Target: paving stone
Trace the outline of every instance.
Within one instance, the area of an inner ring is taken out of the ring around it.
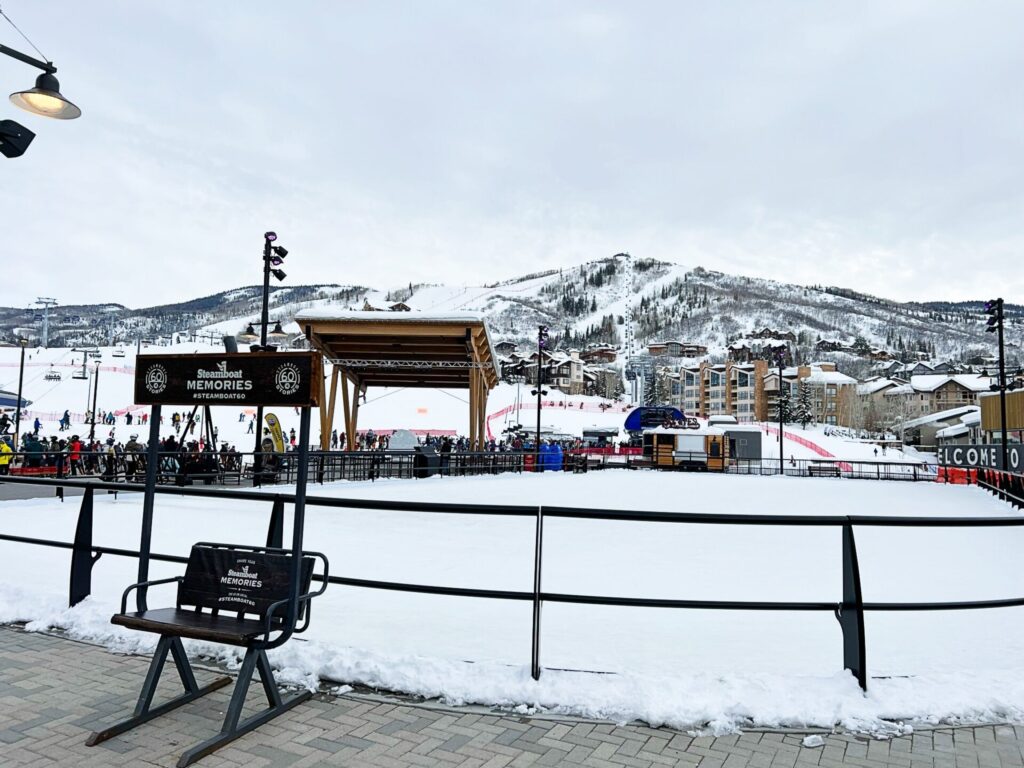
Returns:
[[[657,765],[690,768],[1024,768],[1024,724],[919,730],[911,736],[882,741],[848,733],[826,736],[823,749],[802,748],[803,734],[762,732],[696,737],[673,730],[643,726],[517,717],[473,711],[450,711],[353,694],[340,697],[316,697],[204,759],[200,768],[303,768],[316,765],[394,768],[529,768],[537,766],[579,765],[594,768],[650,768]],[[224,689],[91,749],[83,745],[89,731],[127,715],[134,705],[149,659],[120,655],[86,644],[0,625],[0,765],[17,767],[77,766],[103,768],[173,766],[182,750],[217,732],[231,689]],[[179,684],[170,668],[157,697],[173,695]],[[224,673],[204,665],[196,671],[202,685]],[[255,685],[246,712],[265,706]]]

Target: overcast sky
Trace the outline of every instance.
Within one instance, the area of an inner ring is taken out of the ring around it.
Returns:
[[[274,228],[288,249],[288,283],[338,282],[388,287],[414,282],[478,283],[620,253],[794,282],[836,284],[900,300],[988,298],[991,293],[1024,302],[1024,2],[638,2],[550,1],[265,2],[2,0],[0,6],[57,65],[63,93],[83,109],[82,119],[66,122],[38,118],[2,101],[0,119],[16,119],[39,135],[22,159],[0,158],[0,215],[3,255],[0,304],[24,305],[43,294],[63,302],[112,301],[134,307],[189,298],[260,281],[262,232]],[[0,56],[0,84],[6,93],[31,86],[36,70]],[[1,18],[0,43],[28,49]]]

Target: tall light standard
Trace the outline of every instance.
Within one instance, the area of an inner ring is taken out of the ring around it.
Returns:
[[[1009,471],[1006,414],[1006,384],[1004,346],[1004,323],[1003,298],[986,301],[984,311],[989,317],[986,327],[986,332],[997,332],[998,336],[999,371],[998,385],[991,385],[990,389],[999,391],[1000,403],[1000,419],[1002,471]]]
[[[252,345],[251,351],[275,351],[277,346],[268,346],[269,304],[269,283],[271,273],[279,281],[283,281],[286,276],[285,272],[279,268],[288,254],[288,250],[281,246],[273,245],[277,238],[276,232],[269,231],[264,234],[263,265],[263,282],[260,339],[260,346]],[[254,473],[258,474],[262,469],[262,456],[263,406],[259,405],[257,411],[257,428],[255,432],[254,457]],[[279,323],[274,331],[281,329]],[[255,330],[250,326],[247,331]]]
[[[542,397],[548,392],[542,388],[543,380],[543,352],[548,340],[549,328],[544,325],[538,325],[538,332],[537,387],[532,392],[537,398],[537,414],[535,444],[535,464],[534,471],[540,472],[540,446]]]
[[[23,337],[18,337],[18,343],[21,348],[20,354],[19,375],[16,406],[15,428],[15,432],[13,440],[13,450],[16,454],[18,450],[18,443],[20,435],[20,421],[22,409],[22,396],[23,380],[25,357],[25,349],[28,343],[27,339]]]
[[[785,359],[785,350],[781,348],[775,350],[776,361],[778,365],[779,392],[778,396],[779,442],[779,459],[780,475],[784,475],[784,450],[783,446],[784,432],[784,421],[788,404],[788,394],[784,396],[783,368]]]
[[[100,363],[97,361],[95,368],[93,386],[93,395],[91,413],[89,439],[91,443],[94,439],[96,419],[97,399],[98,393],[98,380],[100,367]]]

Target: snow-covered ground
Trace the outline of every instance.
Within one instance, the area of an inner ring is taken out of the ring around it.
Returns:
[[[618,608],[545,604],[543,612],[540,683],[529,679],[530,605],[526,602],[431,596],[332,586],[315,607],[311,632],[272,656],[291,680],[323,678],[374,685],[457,701],[545,708],[596,716],[725,729],[748,723],[832,725],[885,729],[881,719],[1020,719],[1024,714],[1024,611],[1017,609],[938,613],[871,613],[867,619],[867,664],[872,677],[866,697],[842,668],[841,633],[832,614]],[[553,592],[679,598],[839,601],[841,593],[840,529],[583,521],[549,519],[545,525],[543,589]],[[1012,511],[977,488],[934,484],[610,471],[579,476],[549,475],[343,483],[312,490],[316,494],[363,498],[585,506],[598,508],[812,514],[1002,515]],[[307,514],[307,547],[327,552],[335,575],[430,584],[530,591],[532,587],[533,520],[313,508]],[[1016,564],[1024,537],[1021,528],[911,529],[864,527],[856,532],[867,601],[1006,599],[1024,594],[1024,578]],[[155,639],[108,625],[123,588],[135,579],[135,560],[105,556],[95,565],[92,598],[69,612],[65,606],[69,554],[60,550],[0,542],[0,621],[34,620],[33,627],[54,626],[119,649],[150,650]],[[259,543],[270,513],[267,503],[159,497],[154,528],[154,551],[184,554],[197,539]],[[0,503],[0,532],[71,540],[78,504],[39,500]],[[137,544],[141,498],[97,496],[94,542],[108,546],[133,547]],[[180,567],[153,563],[152,578],[178,573]]]

